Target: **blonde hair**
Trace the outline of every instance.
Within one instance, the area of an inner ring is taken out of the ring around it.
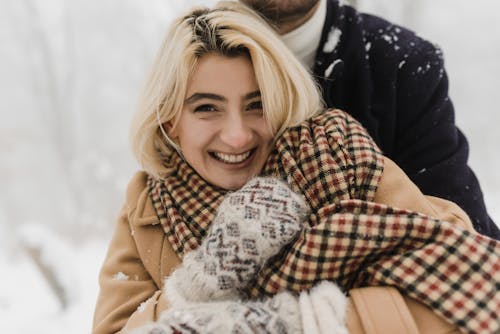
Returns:
[[[162,125],[166,122],[172,121],[174,128],[182,110],[186,93],[188,79],[200,58],[207,53],[216,53],[230,57],[242,55],[248,55],[252,61],[263,104],[264,115],[269,126],[277,136],[287,128],[298,124],[322,109],[322,100],[318,89],[310,74],[280,40],[279,36],[256,14],[243,4],[237,2],[221,1],[213,8],[197,7],[173,22],[162,45],[155,61],[138,109],[133,117],[130,136],[133,154],[144,169],[153,176],[162,178],[173,166],[169,166],[168,160],[173,150],[178,148],[165,132]]]

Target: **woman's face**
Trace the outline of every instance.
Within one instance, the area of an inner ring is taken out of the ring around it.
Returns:
[[[241,188],[248,180],[259,173],[263,167],[271,150],[273,139],[273,134],[264,118],[263,107],[251,60],[246,56],[230,57],[214,54],[207,54],[202,57],[197,64],[192,75],[189,79],[183,109],[175,129],[167,126],[170,136],[180,147],[185,159],[206,181],[216,186],[230,190]]]

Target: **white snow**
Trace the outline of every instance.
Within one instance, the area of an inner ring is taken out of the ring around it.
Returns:
[[[138,311],[142,313],[143,312],[145,311],[149,303],[154,303],[153,306],[154,305],[155,305],[159,302],[155,300],[156,301],[152,302],[154,301],[150,298],[145,301],[141,303],[140,304],[137,308]]]
[[[92,1],[33,0],[27,1],[5,0],[0,2],[0,90],[2,94],[0,101],[0,259],[1,276],[0,297],[0,332],[25,334],[38,333],[89,333],[98,289],[98,272],[105,255],[114,224],[125,196],[126,184],[137,167],[131,156],[128,144],[128,128],[144,79],[170,19],[190,4],[214,1],[110,0],[98,2]],[[497,18],[500,1],[484,0],[480,4],[463,0],[375,0],[356,1],[362,8],[414,29],[422,36],[441,45],[450,81],[450,92],[456,111],[456,121],[470,142],[470,163],[481,183],[489,213],[496,222],[500,222],[500,156],[498,147],[500,132],[496,128],[500,121],[497,99],[500,80],[500,22]],[[35,250],[42,262],[65,293],[67,305],[63,306],[30,255],[29,249]],[[340,38],[340,30],[330,30],[325,52],[332,52]],[[134,273],[116,272],[116,279],[138,279]],[[395,45],[398,29],[383,31]]]
[[[114,280],[125,281],[129,280],[129,276],[123,273],[124,272],[119,272],[114,275],[113,275],[112,279]]]
[[[39,256],[39,260],[43,265],[48,270],[53,274],[54,280],[63,291],[64,289],[64,294],[60,296],[62,303],[70,303],[74,300],[79,298],[79,291],[72,288],[77,278],[70,266],[77,265],[72,263],[75,256],[73,253],[73,248],[64,237],[50,230],[42,224],[36,222],[32,222],[18,227],[16,236],[19,241],[19,245],[24,252],[36,252]]]
[[[332,27],[332,28],[329,32],[326,43],[324,44],[323,48],[323,52],[325,53],[329,53],[333,51],[338,43],[340,39],[342,32],[338,29],[334,27]]]
[[[381,37],[390,44],[392,44],[393,40],[392,37],[386,34],[383,34]]]
[[[141,303],[138,307],[137,310],[141,313],[145,311],[148,303],[150,301],[149,299],[147,300],[146,301]]]
[[[331,74],[333,70],[336,65],[342,62],[342,60],[341,59],[337,59],[331,63],[327,68],[324,73],[325,77],[330,77]]]
[[[63,309],[48,286],[45,280],[27,255],[20,250],[13,251],[9,254],[3,253],[0,257],[0,266],[2,270],[0,292],[0,332],[5,333],[27,334],[40,333],[64,333],[85,334],[90,332],[92,317],[92,312],[97,294],[97,274],[107,246],[105,240],[95,240],[75,245],[71,250],[71,258],[63,260],[56,256],[52,260],[60,270],[72,274],[73,280],[71,285],[72,297],[67,308]],[[60,249],[62,253],[68,249]]]

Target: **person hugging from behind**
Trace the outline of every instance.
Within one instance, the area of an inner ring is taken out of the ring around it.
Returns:
[[[412,299],[429,313],[444,318],[450,325],[469,330],[495,326],[490,310],[499,310],[498,297],[492,298],[495,280],[490,280],[499,248],[496,242],[474,232],[467,216],[458,206],[445,200],[424,195],[394,162],[385,157],[360,123],[343,111],[336,109],[324,110],[319,92],[311,76],[262,19],[248,8],[236,2],[221,2],[213,8],[196,8],[173,22],[154,65],[139,108],[132,122],[131,140],[133,152],[144,170],[135,175],[128,186],[126,198],[100,274],[100,292],[94,316],[93,333],[110,333],[131,331],[202,332],[208,329],[245,332],[308,332],[332,327],[353,332],[360,322],[357,308],[346,314],[345,291],[353,302],[360,288],[382,287],[381,293],[397,296],[406,310],[405,298]],[[451,269],[462,280],[460,286],[441,278]],[[469,286],[481,286],[485,293],[470,301]],[[457,304],[465,301],[466,313],[453,311]],[[430,285],[443,294],[427,294]],[[143,326],[159,320],[153,327]]]
[[[444,66],[443,53],[436,45],[423,39],[410,30],[376,16],[359,12],[341,0],[238,0],[254,9],[279,33],[282,40],[304,65],[309,69],[320,86],[324,101],[329,108],[339,108],[349,113],[363,125],[386,156],[392,159],[425,194],[447,199],[459,205],[471,218],[475,231],[500,241],[500,229],[488,215],[478,180],[467,163],[469,148],[466,137],[456,126],[454,108],[448,93],[448,79]]]

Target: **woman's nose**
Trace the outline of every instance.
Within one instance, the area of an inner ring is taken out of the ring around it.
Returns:
[[[234,148],[246,148],[251,143],[252,137],[252,131],[249,125],[241,115],[236,116],[228,117],[224,122],[222,130],[220,136],[221,140],[226,144]]]

